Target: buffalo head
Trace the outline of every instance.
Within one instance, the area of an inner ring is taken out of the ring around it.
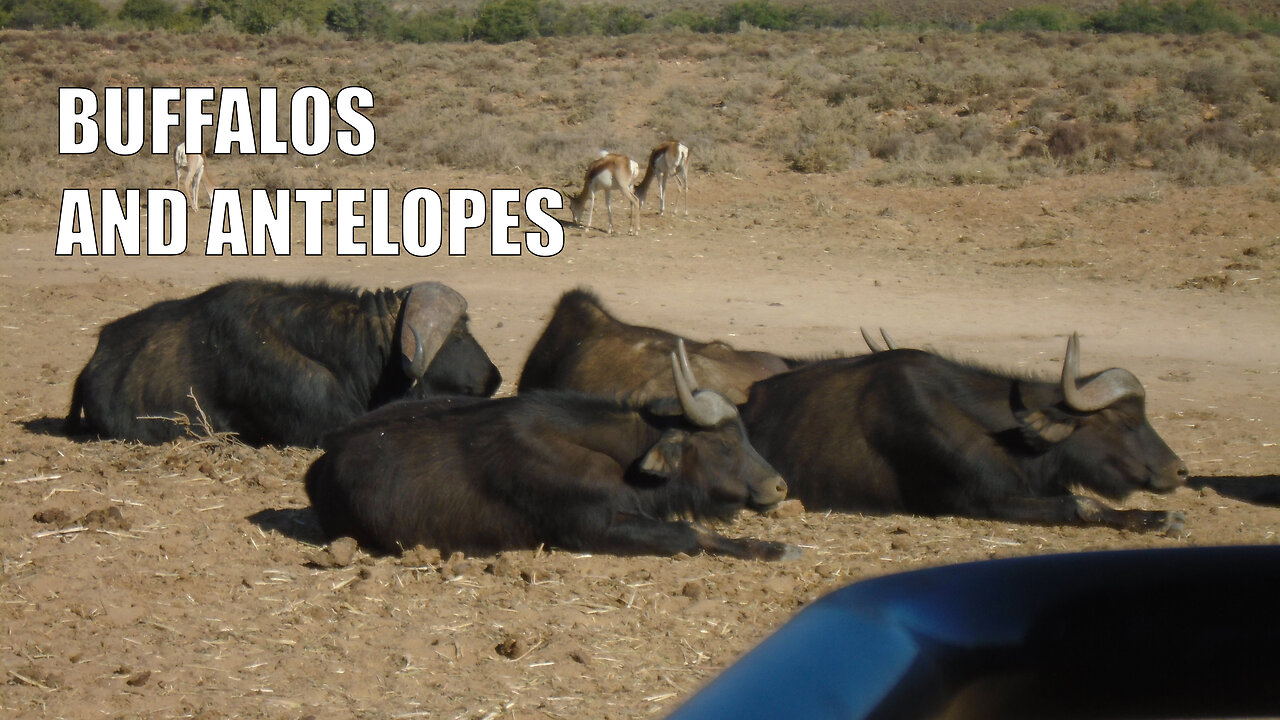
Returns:
[[[405,374],[415,383],[410,394],[416,397],[438,394],[492,395],[500,384],[501,374],[468,330],[466,313],[467,303],[463,296],[442,283],[425,282],[410,286],[403,301],[399,329],[402,364]]]
[[[1126,369],[1114,368],[1080,378],[1078,337],[1074,332],[1067,344],[1061,379],[1060,402],[1020,415],[1027,436],[1060,449],[1058,474],[1066,482],[1074,482],[1111,498],[1120,498],[1137,489],[1166,492],[1185,484],[1188,473],[1187,467],[1158,435],[1145,416],[1145,391],[1138,379]]]
[[[652,401],[647,408],[657,415],[683,415],[688,426],[666,429],[656,444],[641,458],[639,466],[643,472],[672,480],[676,479],[702,490],[718,506],[735,508],[747,505],[758,508],[770,507],[785,499],[787,487],[781,475],[751,446],[737,408],[722,395],[714,390],[698,390],[681,338],[670,358],[678,398]]]

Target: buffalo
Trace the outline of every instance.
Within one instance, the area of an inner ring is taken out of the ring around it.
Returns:
[[[788,479],[792,495],[808,508],[930,515],[953,515],[1036,523],[1096,524],[1132,530],[1178,530],[1186,520],[1179,512],[1116,510],[1096,500],[1073,494],[1073,487],[1084,487],[1106,498],[1119,499],[1138,489],[1166,492],[1186,483],[1187,467],[1156,433],[1145,416],[1143,385],[1127,370],[1116,368],[1079,378],[1078,336],[1069,339],[1059,383],[1014,377],[911,349],[886,350],[854,358],[823,361],[755,383],[741,413],[753,445]]]
[[[183,420],[208,432],[233,432],[251,444],[317,445],[324,435],[373,408],[396,399],[445,393],[491,396],[500,383],[500,373],[468,330],[465,298],[444,284],[426,281],[398,290],[361,291],[319,283],[292,284],[263,280],[238,280],[217,285],[195,296],[160,302],[103,326],[95,353],[77,378],[66,423],[68,433],[91,431],[101,435],[151,443],[168,441],[184,433]]]
[[[561,297],[547,326],[531,351],[522,371],[518,386],[520,393],[536,389],[560,389],[619,399],[638,404],[652,399],[673,396],[672,378],[665,368],[667,356],[675,347],[678,336],[663,330],[624,323],[611,315],[594,293],[576,288]],[[737,350],[724,342],[713,341],[707,343],[687,342],[691,365],[705,387],[719,392],[735,403],[743,403],[753,382],[787,370],[799,362],[763,352]]]
[[[418,545],[478,554],[548,545],[579,551],[631,554],[719,553],[743,558],[778,559],[795,556],[797,549],[781,543],[724,537],[670,516],[726,518],[745,506],[769,506],[784,500],[787,484],[751,447],[735,406],[713,391],[696,389],[681,348],[671,358],[678,398],[657,399],[640,408],[577,393],[544,391],[487,401],[403,401],[376,410],[330,436],[306,475],[306,492],[327,536],[351,536],[371,551],[392,553]]]

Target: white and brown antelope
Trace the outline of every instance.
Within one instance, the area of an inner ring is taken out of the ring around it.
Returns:
[[[668,178],[673,176],[683,192],[682,204],[684,214],[687,218],[687,200],[688,186],[687,175],[689,151],[687,146],[674,140],[661,143],[651,151],[645,176],[635,188],[635,193],[640,202],[644,203],[651,184],[656,176],[658,183],[659,200],[660,204],[659,215],[665,212],[665,191]]]
[[[199,154],[187,153],[184,142],[178,144],[174,156],[177,186],[188,198],[195,210],[199,210],[199,190],[204,189],[208,196],[211,205],[213,193],[215,188],[210,178],[206,173],[204,157]]]
[[[614,190],[621,192],[631,206],[631,221],[628,234],[638,234],[638,220],[640,203],[633,190],[639,171],[639,164],[620,154],[614,153],[604,153],[589,165],[585,174],[583,189],[579,194],[571,196],[569,203],[574,222],[589,229],[591,225],[596,193],[603,191],[605,195],[608,218],[608,232],[613,233],[613,225],[611,207],[611,195]],[[585,226],[580,220],[584,207],[587,212]]]

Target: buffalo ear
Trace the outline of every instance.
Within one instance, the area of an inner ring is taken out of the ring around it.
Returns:
[[[671,480],[678,477],[685,448],[690,433],[684,431],[671,429],[664,432],[654,446],[649,449],[639,462],[639,469],[647,474]]]
[[[1037,410],[1018,415],[1025,439],[1034,446],[1050,445],[1063,441],[1073,433],[1078,425],[1074,420],[1066,417],[1056,418],[1050,416],[1049,412],[1042,410]]]
[[[421,379],[435,356],[443,346],[453,328],[465,314],[467,306],[465,298],[450,287],[438,282],[426,282],[411,285],[403,302],[399,328],[402,363],[405,373],[412,378]]]

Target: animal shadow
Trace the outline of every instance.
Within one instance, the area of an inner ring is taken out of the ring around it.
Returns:
[[[66,418],[62,416],[44,416],[18,422],[27,432],[39,435],[75,439],[89,439],[97,436],[91,432],[67,432],[66,427]]]
[[[1254,504],[1280,507],[1280,475],[1193,477],[1188,481],[1188,486],[1194,489],[1210,488],[1224,496]]]
[[[274,531],[294,540],[310,545],[319,546],[326,544],[327,540],[312,509],[308,508],[299,508],[264,509],[251,515],[247,519],[264,531]]]

